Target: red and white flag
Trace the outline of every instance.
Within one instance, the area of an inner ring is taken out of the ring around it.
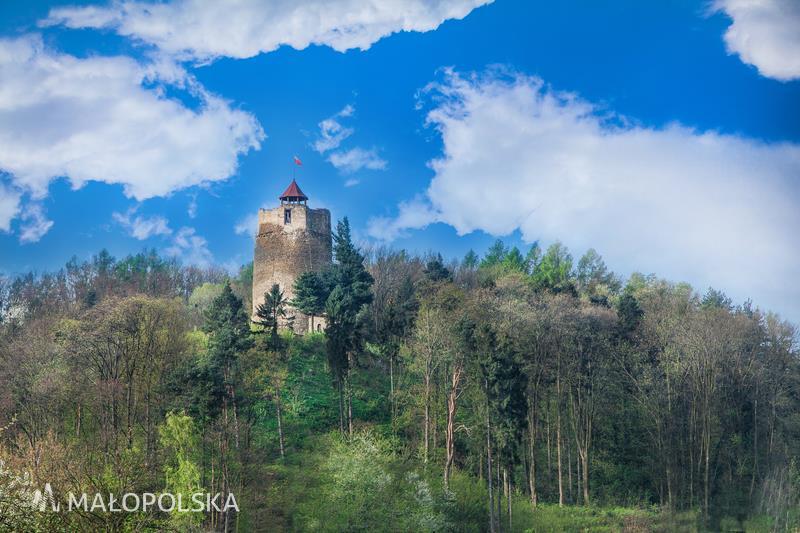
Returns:
[[[302,162],[299,157],[295,156],[293,158],[294,163],[299,166],[302,166]]]

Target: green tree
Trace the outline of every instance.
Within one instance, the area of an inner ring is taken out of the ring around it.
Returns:
[[[241,391],[240,358],[254,344],[250,330],[250,320],[241,300],[233,292],[229,282],[226,282],[221,293],[213,302],[206,315],[205,331],[209,334],[207,368],[204,375],[210,379],[212,405],[220,405],[220,414],[218,422],[222,431],[218,442],[221,476],[221,490],[224,501],[234,486],[234,474],[231,463],[235,456],[231,454],[230,434],[233,434],[234,450],[238,452],[240,448],[240,433],[238,399],[237,391]],[[231,519],[229,511],[223,511],[220,521],[227,525]]]
[[[513,468],[517,458],[518,449],[527,415],[527,403],[525,395],[526,381],[518,355],[509,339],[496,337],[492,332],[483,339],[490,341],[494,339],[493,345],[486,345],[484,361],[487,389],[489,416],[492,421],[493,434],[498,462],[498,467],[502,468],[504,491],[507,496],[507,515],[509,531],[512,526],[511,488]],[[500,506],[500,497],[498,492],[498,509]]]
[[[517,247],[513,247],[504,257],[501,263],[503,270],[507,272],[525,272],[525,259]]]
[[[501,263],[504,259],[507,253],[507,249],[504,243],[498,238],[489,249],[480,263],[480,268],[486,268],[495,266]]]
[[[479,259],[476,253],[471,249],[466,253],[466,254],[462,260],[462,267],[471,270],[477,268],[479,263]]]
[[[314,332],[314,318],[321,315],[325,309],[325,305],[329,292],[320,274],[313,272],[304,272],[295,280],[294,287],[294,297],[290,303],[297,310],[311,318],[311,331]]]
[[[538,287],[551,290],[554,292],[569,292],[574,290],[572,280],[572,275],[573,259],[567,248],[561,242],[556,242],[548,248],[541,261],[533,273],[533,277],[534,281]]]
[[[339,391],[340,429],[344,432],[344,412],[343,387],[347,389],[347,410],[348,430],[352,435],[352,406],[349,373],[354,361],[362,349],[365,335],[360,323],[363,308],[371,302],[373,297],[371,289],[374,279],[364,266],[364,257],[352,242],[349,222],[346,217],[337,224],[337,230],[333,237],[335,263],[332,269],[332,279],[335,285],[326,302],[326,311],[328,323],[326,330],[328,361]]]
[[[620,286],[620,282],[614,274],[609,271],[601,256],[591,247],[580,259],[576,271],[576,279],[579,292],[588,296],[592,302],[596,303],[607,304],[609,293],[618,293]]]
[[[541,262],[542,258],[542,250],[537,241],[532,244],[531,247],[527,253],[525,259],[525,272],[529,274],[533,274],[536,270]]]
[[[427,279],[433,282],[452,280],[452,272],[444,265],[441,254],[435,254],[426,264],[424,271],[424,273]]]
[[[159,428],[159,440],[162,447],[169,456],[165,465],[165,492],[173,494],[176,498],[180,497],[186,507],[190,506],[193,494],[204,492],[201,482],[201,473],[198,465],[199,455],[199,438],[197,429],[192,418],[183,413],[170,412],[166,415],[164,423]],[[204,518],[203,513],[193,512],[181,512],[176,509],[170,513],[170,523],[177,531],[194,531],[198,529]]]
[[[280,456],[285,457],[285,449],[282,416],[281,391],[288,372],[288,353],[285,341],[280,337],[279,328],[284,323],[290,330],[294,317],[288,315],[288,302],[278,284],[273,284],[269,292],[265,293],[264,303],[259,305],[256,311],[257,323],[261,325],[266,338],[265,346],[267,354],[268,364],[275,395],[276,412],[278,426]]]
[[[211,306],[213,302],[221,293],[224,285],[220,284],[206,282],[194,289],[191,294],[188,301],[189,308],[192,310],[192,318],[198,325],[201,324],[208,310]]]

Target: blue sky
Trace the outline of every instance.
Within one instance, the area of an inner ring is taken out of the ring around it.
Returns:
[[[481,252],[498,236],[519,247],[562,240],[576,257],[594,246],[617,273],[650,272],[703,289],[710,284],[800,322],[799,244],[800,152],[800,6],[792,0],[765,0],[756,6],[743,0],[652,2],[425,0],[368,3],[355,0],[242,2],[235,6],[187,0],[151,4],[135,1],[99,4],[7,2],[0,6],[0,273],[55,269],[74,255],[86,259],[104,247],[118,257],[150,246],[189,262],[236,267],[252,258],[253,217],[259,207],[272,205],[291,179],[294,154],[304,160],[296,178],[314,205],[328,207],[335,218],[349,216],[360,241],[460,257],[471,248]]]

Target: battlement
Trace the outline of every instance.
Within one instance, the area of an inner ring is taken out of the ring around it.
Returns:
[[[280,231],[284,233],[294,233],[300,231],[308,231],[318,233],[330,234],[331,223],[330,218],[330,212],[326,209],[312,209],[303,204],[285,204],[269,209],[260,208],[258,212],[258,233]]]

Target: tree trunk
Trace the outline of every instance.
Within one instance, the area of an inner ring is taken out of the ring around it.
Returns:
[[[353,434],[353,426],[352,403],[352,387],[348,369],[348,375],[346,379],[347,399],[348,430],[350,438]]]
[[[498,532],[502,532],[502,492],[500,476],[500,466],[501,462],[499,450],[498,449],[497,456],[497,468],[495,469],[496,473],[497,497],[496,501],[497,507],[497,524]]]
[[[337,377],[337,382],[339,397],[339,411],[340,431],[343,436],[345,434],[344,423],[344,397],[342,379],[341,377]]]
[[[556,438],[557,460],[558,491],[559,493],[559,507],[563,507],[564,503],[563,476],[562,472],[561,433],[561,411],[560,400],[561,396],[560,381],[560,376],[557,376],[556,384],[557,386],[556,411]]]
[[[276,387],[276,404],[277,418],[278,430],[279,442],[280,454],[282,458],[285,457],[284,438],[283,434],[281,404],[280,387]]]
[[[569,438],[567,438],[566,446],[567,458],[567,486],[568,488],[567,493],[568,499],[570,503],[575,503],[577,499],[573,497],[573,485],[571,447]],[[580,475],[578,472],[578,476]]]
[[[510,477],[508,474],[508,469],[504,467],[503,472],[504,484],[505,488],[504,490],[506,498],[507,506],[508,532],[512,531],[512,515],[511,482]]]
[[[394,349],[390,347],[390,357],[389,355],[390,364],[390,416],[391,421],[394,428],[395,414],[395,403],[394,380]]]
[[[460,365],[455,365],[451,377],[451,387],[448,396],[448,404],[446,434],[446,461],[444,471],[444,483],[445,489],[449,489],[449,483],[450,475],[454,459],[454,423],[457,407],[457,401],[462,369]]]
[[[494,513],[492,469],[491,433],[490,417],[489,412],[488,389],[488,383],[487,385],[487,400],[486,405],[487,409],[486,418],[486,428],[487,472],[488,489],[490,529],[490,533],[495,533],[496,529],[495,526]]]
[[[427,465],[429,453],[429,439],[430,417],[430,374],[426,372],[425,379],[425,387],[424,410],[424,463]]]
[[[537,505],[538,501],[536,489],[535,455],[535,435],[534,408],[532,403],[529,403],[528,423],[529,443],[529,461],[528,478],[531,504],[534,509]]]
[[[582,465],[583,487],[583,502],[586,507],[590,504],[589,493],[589,483],[588,450],[581,456]]]

